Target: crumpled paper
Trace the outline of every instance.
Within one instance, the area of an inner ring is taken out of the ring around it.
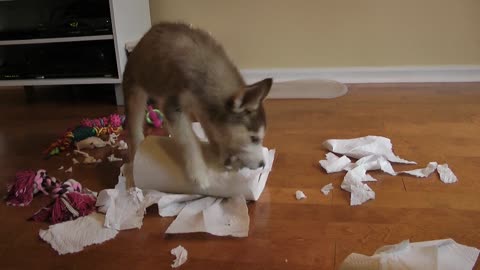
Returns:
[[[437,240],[411,243],[407,240],[395,245],[385,246],[379,249],[371,256],[354,253],[351,254],[344,260],[339,269],[344,270],[410,270],[414,269],[431,270],[443,270],[460,269],[465,270],[473,268],[479,255],[480,250],[476,248],[463,245],[457,243],[451,239]]]
[[[111,155],[106,158],[110,161],[109,162],[123,161],[122,160],[124,159],[116,157],[114,154],[111,154]]]
[[[248,210],[244,196],[237,196],[228,199],[222,198],[206,197],[192,201],[185,205],[183,209],[179,213],[175,219],[166,230],[167,234],[183,233],[204,232],[219,236],[248,237],[249,219]]]
[[[295,196],[297,200],[299,200],[306,199],[307,197],[304,193],[303,191],[299,190],[298,189],[295,193]]]
[[[407,171],[395,172],[390,162],[409,164],[417,164],[414,162],[403,159],[393,153],[391,141],[387,138],[378,136],[368,136],[364,137],[351,139],[334,139],[325,141],[324,146],[331,151],[344,156],[339,157],[332,153],[327,153],[325,160],[318,161],[323,169],[328,173],[343,171],[347,171],[341,186],[341,188],[351,193],[350,205],[358,205],[375,198],[375,193],[365,182],[377,180],[366,173],[371,170],[380,170],[393,176],[400,174],[407,174],[418,177],[427,177],[437,169],[441,180],[445,183],[452,183],[458,181],[456,177],[449,168],[447,164],[439,165],[435,162],[430,162],[426,168],[416,169]],[[353,164],[348,157],[359,159]]]
[[[93,213],[87,216],[80,217],[74,220],[56,224],[54,225],[50,225],[48,229],[39,231],[39,235],[42,239],[50,244],[60,255],[82,251],[85,246],[102,243],[113,238],[118,234],[117,230],[104,227],[104,215],[97,213]]]
[[[412,164],[416,164],[415,162],[406,160],[401,158],[393,153],[392,146],[390,139],[384,137],[378,136],[367,136],[353,139],[331,139],[324,142],[324,146],[329,150],[335,153],[345,155],[354,158],[359,159],[363,157],[374,155],[379,156],[384,156],[388,161],[398,163]]]
[[[171,250],[171,254],[175,256],[177,258],[175,258],[173,263],[171,266],[172,268],[176,268],[180,266],[186,262],[188,257],[188,252],[183,246],[179,245],[179,246]]]
[[[448,164],[437,165],[437,170],[439,174],[440,178],[441,181],[448,184],[453,183],[458,181],[457,177],[455,176],[453,172],[448,166]]]
[[[320,160],[319,163],[326,171],[327,173],[331,173],[343,171],[343,170],[348,167],[346,166],[351,164],[351,161],[347,156],[343,155],[343,156],[339,158],[339,157],[332,153],[327,153],[326,156],[326,160]]]
[[[332,183],[330,183],[328,184],[323,187],[322,187],[321,191],[324,195],[328,195],[334,188]]]
[[[428,167],[423,168],[406,171],[402,171],[397,174],[408,174],[414,176],[423,178],[426,177],[430,176],[437,168],[438,164],[437,162],[431,162],[426,166]]]
[[[142,227],[145,210],[143,191],[137,188],[133,188],[127,191],[121,191],[114,189],[103,190],[98,194],[96,206],[99,207],[99,211],[105,213],[105,227],[117,230],[124,230]]]

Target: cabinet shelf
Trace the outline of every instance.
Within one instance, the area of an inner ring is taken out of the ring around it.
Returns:
[[[99,77],[95,78],[76,78],[42,79],[30,79],[8,80],[0,80],[0,86],[16,86],[21,85],[26,86],[49,85],[67,85],[98,84],[117,84],[121,82],[121,79],[117,78],[102,78]]]
[[[68,37],[48,38],[30,39],[8,40],[0,40],[0,46],[3,45],[14,45],[37,44],[54,43],[73,42],[89,41],[104,40],[113,40],[113,35],[111,34],[109,35],[98,35],[88,36]]]

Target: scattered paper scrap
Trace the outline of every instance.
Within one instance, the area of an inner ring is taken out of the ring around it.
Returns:
[[[332,189],[333,191],[333,185],[334,184],[330,183],[328,184],[323,187],[322,187],[321,191],[324,195],[328,195],[329,194]]]
[[[127,144],[124,140],[120,140],[119,142],[119,146],[118,149],[121,150],[126,150],[128,149],[128,145]]]
[[[124,159],[116,157],[115,158],[114,154],[111,154],[111,155],[106,158],[111,162],[120,161],[121,161]]]
[[[60,166],[57,170],[64,170],[64,166]]]
[[[171,254],[175,256],[176,257],[174,260],[172,265],[171,266],[172,268],[176,268],[180,266],[186,262],[188,257],[188,252],[183,246],[179,245],[179,246],[171,250]]]
[[[73,168],[71,167],[68,169],[64,171],[67,173],[72,173],[73,172]]]
[[[384,156],[378,155],[369,155],[371,156],[366,156],[359,159],[355,164],[357,166],[362,166],[364,167],[366,171],[373,170],[382,170],[382,171],[391,175],[396,175],[396,173],[392,167],[390,163]]]
[[[335,155],[335,154],[331,153],[327,153],[326,156],[326,160],[320,160],[319,162],[321,166],[321,167],[325,169],[327,173],[331,173],[343,171],[351,162],[351,161],[348,157],[344,155],[340,158]]]
[[[297,190],[295,194],[297,200],[306,199],[307,197],[304,193],[303,191]]]
[[[69,152],[67,153],[66,154],[67,157],[71,155],[71,153]]]
[[[84,164],[93,164],[102,162],[102,160],[100,159],[96,159],[92,156],[87,156],[89,157],[85,157],[85,159],[83,161]]]
[[[206,232],[213,235],[222,236],[247,237],[249,228],[249,216],[245,198],[242,196],[237,196],[227,199],[223,198],[205,197],[194,200],[188,203],[181,209],[176,218],[166,230],[166,234],[200,232]]]
[[[98,137],[93,136],[80,141],[75,143],[77,150],[85,149],[89,149],[100,148],[105,147],[107,144],[108,143],[104,141]]]
[[[406,171],[402,171],[397,174],[407,174],[418,177],[423,178],[430,176],[437,168],[438,165],[437,162],[431,162],[426,166],[428,167],[423,168]]]
[[[362,204],[367,201],[373,199],[375,199],[375,192],[366,184],[360,183],[362,184],[352,186],[350,187],[351,191],[351,195],[350,204],[351,205],[353,206]]]
[[[77,164],[80,163],[77,159],[73,158],[72,159],[73,164]]]
[[[112,146],[115,144],[119,136],[120,135],[114,134],[116,133],[112,133],[110,134],[109,135],[108,144]]]
[[[452,170],[448,167],[448,164],[437,165],[437,170],[439,174],[440,178],[441,181],[448,184],[453,183],[458,181],[457,177],[455,175]]]
[[[451,239],[438,240],[412,243],[406,240],[398,244],[385,246],[377,249],[372,256],[368,256],[356,253],[350,254],[343,262],[340,266],[339,270],[372,270],[389,269],[393,270],[424,269],[438,270],[449,269],[472,269],[476,263],[480,250],[476,248],[463,245],[457,243]]]
[[[362,137],[353,139],[331,139],[324,142],[324,146],[330,151],[335,153],[345,155],[354,158],[359,159],[363,157],[372,155],[379,156],[383,156],[389,161],[397,163],[416,164],[415,162],[406,160],[401,158],[393,153],[392,146],[390,139],[384,137],[378,136],[366,136]]]
[[[114,238],[119,231],[103,227],[104,221],[104,215],[97,213],[93,213],[87,216],[81,217],[74,220],[52,225],[46,230],[40,230],[39,235],[42,239],[50,244],[60,255],[78,252],[87,246],[101,243]]]
[[[117,230],[124,230],[136,228],[141,228],[146,207],[143,201],[144,197],[142,191],[137,188],[133,188],[124,192],[114,189],[109,189],[100,191],[96,205],[99,209],[100,212],[105,212],[105,227]]]
[[[145,195],[146,205],[150,205],[156,203],[158,207],[159,215],[163,217],[173,217],[179,215],[180,213],[186,205],[193,201],[205,197],[201,195],[181,194],[168,194],[150,190]]]

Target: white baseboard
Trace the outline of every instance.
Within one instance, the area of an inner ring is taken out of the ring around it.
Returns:
[[[252,83],[268,77],[274,78],[274,82],[280,82],[296,80],[302,80],[329,79],[344,83],[421,83],[444,82],[480,82],[480,65],[471,65],[469,66],[412,66],[390,67],[357,67],[335,68],[319,68],[277,69],[246,69],[241,71],[247,83]]]

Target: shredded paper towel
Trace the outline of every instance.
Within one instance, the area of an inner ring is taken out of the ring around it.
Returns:
[[[350,205],[359,205],[371,199],[375,199],[375,192],[364,182],[377,181],[366,172],[373,170],[380,170],[390,175],[407,174],[418,177],[427,177],[437,170],[439,174],[441,181],[445,183],[453,183],[458,181],[456,177],[447,164],[439,165],[435,162],[430,162],[426,168],[415,169],[407,171],[395,172],[390,163],[416,164],[415,162],[403,159],[393,153],[391,140],[387,138],[378,136],[368,136],[352,139],[332,139],[324,142],[324,146],[331,152],[326,154],[326,159],[318,161],[320,165],[328,173],[346,171],[346,174],[341,184],[341,188],[351,193]],[[359,159],[353,164],[349,157]],[[342,155],[340,158],[335,153]]]
[[[339,269],[342,270],[411,270],[415,269],[430,270],[450,270],[454,269],[471,270],[474,266],[480,251],[476,248],[463,245],[457,243],[451,239],[445,239],[431,241],[411,243],[407,240],[395,245],[385,246],[379,249],[371,256],[354,253],[351,254],[344,260]]]

